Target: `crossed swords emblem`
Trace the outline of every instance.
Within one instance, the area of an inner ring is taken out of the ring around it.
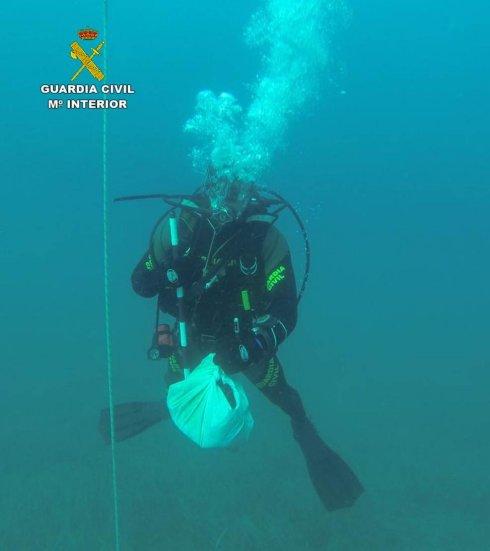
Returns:
[[[76,41],[71,44],[71,49],[70,56],[74,59],[78,59],[81,63],[80,67],[71,78],[73,82],[85,68],[91,73],[93,77],[100,81],[104,78],[104,74],[99,68],[93,60],[94,56],[100,55],[100,52],[104,45],[104,40],[95,48],[91,48],[93,53],[89,56]]]

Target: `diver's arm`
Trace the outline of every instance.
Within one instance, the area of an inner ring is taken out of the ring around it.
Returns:
[[[297,320],[297,293],[296,282],[292,265],[291,255],[288,250],[286,255],[277,262],[274,266],[270,266],[265,276],[266,309],[264,313],[266,317],[263,323],[258,325],[268,329],[270,343],[275,350],[280,345],[295,328]]]
[[[162,291],[167,282],[165,271],[170,267],[175,268],[172,258],[169,223],[167,217],[163,217],[153,232],[150,247],[133,271],[131,279],[133,290],[139,295],[146,298],[153,297]],[[178,219],[179,231],[183,250],[187,247],[192,237],[193,223],[193,215],[186,212],[179,214]],[[183,278],[186,274],[184,269],[179,267]]]
[[[281,322],[285,327],[288,335],[294,330],[297,320],[297,290],[290,252],[286,255],[269,274],[266,274],[266,291],[270,297],[270,304],[267,310],[267,313]]]
[[[266,355],[271,356],[276,353],[279,346],[294,329],[297,321],[297,296],[296,283],[288,243],[280,231],[273,225],[268,230],[262,245],[262,262],[264,269],[264,279],[261,292],[263,298],[262,303],[262,311],[257,312],[258,317],[254,331],[262,340]]]
[[[139,295],[146,298],[154,297],[160,290],[164,282],[164,268],[156,263],[152,257],[151,253],[147,252],[135,267],[132,274],[131,279],[133,290]]]
[[[255,312],[253,328],[240,334],[240,345],[236,347],[236,340],[232,344],[228,342],[217,348],[214,361],[228,373],[233,373],[245,369],[251,365],[259,363],[272,357],[276,354],[279,346],[293,330],[296,324],[297,314],[297,304],[296,285],[289,250],[282,257],[276,254],[272,257],[279,261],[275,265],[268,262],[264,264],[270,269],[266,272],[266,278],[261,292],[266,294],[266,298],[261,309]],[[279,252],[276,248],[275,253]]]

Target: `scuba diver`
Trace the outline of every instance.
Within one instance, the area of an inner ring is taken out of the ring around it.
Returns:
[[[259,389],[268,400],[283,410],[290,418],[293,434],[305,458],[311,480],[326,509],[330,511],[352,506],[363,491],[363,487],[349,466],[323,442],[306,413],[298,392],[288,384],[278,353],[280,346],[293,331],[297,322],[298,303],[306,284],[307,272],[298,295],[288,242],[274,224],[282,208],[289,208],[300,223],[304,236],[306,232],[295,210],[275,192],[268,192],[276,197],[267,200],[254,185],[218,177],[210,170],[204,185],[191,196],[183,196],[176,202],[167,198],[176,221],[180,237],[178,247],[172,246],[167,212],[155,225],[148,249],[134,269],[131,280],[134,291],[143,298],[158,297],[154,339],[148,354],[150,359],[168,358],[167,385],[184,380],[184,368],[194,368],[210,353],[215,353],[214,361],[226,374],[242,373]],[[165,404],[154,402],[134,402],[114,406],[114,440],[119,441],[132,437],[169,416]],[[99,428],[108,443],[111,437],[109,410],[103,410]],[[189,345],[184,349],[175,345],[182,327],[178,322],[184,318],[186,322],[186,339]],[[159,322],[159,311],[169,314],[178,321],[173,329]],[[177,299],[176,288],[185,289],[185,299]],[[309,246],[307,241],[307,269],[309,264]],[[223,389],[232,406],[232,397]],[[279,206],[274,212],[270,212],[270,206]],[[137,196],[120,199],[145,198]]]

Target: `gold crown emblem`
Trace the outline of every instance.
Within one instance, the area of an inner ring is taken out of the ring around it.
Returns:
[[[78,33],[80,39],[85,40],[92,40],[96,39],[99,33],[96,30],[88,28],[84,28],[86,29],[81,29]]]

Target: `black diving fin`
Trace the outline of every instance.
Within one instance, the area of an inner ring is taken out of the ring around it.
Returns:
[[[338,454],[328,447],[319,436],[311,421],[306,420],[299,422],[293,422],[293,432],[305,458],[310,478],[317,493],[325,508],[330,511],[351,507],[363,492],[364,488],[353,471]]]
[[[131,402],[127,403],[114,405],[114,440],[120,442],[139,434],[154,425],[165,419],[169,418],[169,414],[166,405],[162,402]],[[106,444],[111,443],[110,411],[107,407],[100,412],[99,431]]]

